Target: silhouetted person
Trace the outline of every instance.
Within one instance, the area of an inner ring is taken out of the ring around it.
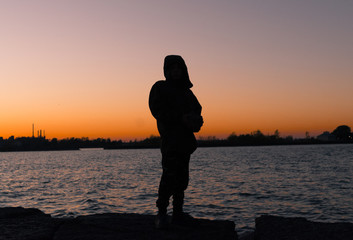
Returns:
[[[156,218],[156,228],[165,228],[168,226],[167,215],[167,209],[170,197],[173,196],[173,213],[172,222],[181,223],[191,216],[183,212],[184,192],[188,186],[189,178],[189,163],[191,154],[195,151],[197,147],[194,132],[198,132],[203,124],[201,113],[202,108],[194,94],[190,89],[193,86],[189,78],[187,67],[181,56],[173,55],[165,56],[164,63],[164,75],[166,80],[157,81],[152,87],[149,98],[149,105],[152,115],[157,119],[157,125],[161,138],[162,167],[163,171],[159,186],[158,197],[156,204],[158,208],[158,214]]]

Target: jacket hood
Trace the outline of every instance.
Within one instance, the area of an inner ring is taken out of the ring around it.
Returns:
[[[164,65],[163,69],[164,71],[164,75],[166,79],[166,81],[171,82],[172,82],[178,86],[184,88],[190,88],[194,85],[190,81],[188,72],[187,67],[184,60],[181,56],[177,55],[169,55],[165,57],[164,61]],[[174,80],[169,77],[169,71],[170,67],[174,64],[178,64],[181,67],[183,71],[183,78],[177,81]]]

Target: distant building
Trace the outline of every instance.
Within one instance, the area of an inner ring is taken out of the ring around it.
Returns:
[[[317,137],[318,140],[328,142],[336,141],[336,136],[332,134],[327,131],[325,131],[325,132],[318,136]]]

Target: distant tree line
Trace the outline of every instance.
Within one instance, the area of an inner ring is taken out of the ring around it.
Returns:
[[[338,126],[331,134],[336,138],[336,141],[347,142],[352,142],[353,138],[353,134],[350,127],[346,125],[340,125],[342,126]]]
[[[114,140],[101,138],[93,139],[92,140],[86,137],[80,138],[67,138],[59,140],[56,137],[50,140],[43,137],[24,137],[14,138],[13,136],[7,139],[0,138],[0,152],[19,151],[39,151],[62,150],[78,150],[82,148],[93,148],[116,149],[126,149],[149,148],[155,148],[159,147],[160,143],[160,137],[152,136],[143,140],[139,141],[130,141],[124,142],[121,140]]]
[[[296,139],[291,136],[281,137],[279,131],[277,130],[271,135],[265,135],[259,130],[246,134],[237,135],[234,133],[230,134],[226,139],[218,139],[215,137],[209,137],[205,139],[201,138],[198,142],[200,147],[225,146],[251,146],[270,145],[274,145],[313,144],[336,143],[353,143],[353,133],[351,132],[351,128],[345,125],[341,125],[336,128],[332,133],[327,132],[317,137],[311,137],[307,131],[304,138]],[[319,137],[323,135],[325,137]]]
[[[304,138],[295,139],[291,136],[281,137],[279,131],[277,130],[271,135],[265,135],[259,130],[246,134],[237,135],[234,133],[230,134],[226,139],[218,139],[215,137],[202,138],[198,141],[200,147],[223,146],[250,146],[275,145],[312,144],[335,143],[353,143],[353,134],[349,126],[343,125],[336,128],[332,133],[328,133],[327,138],[311,137],[307,131]]]
[[[159,136],[153,136],[153,135],[145,139],[138,141],[137,140],[124,142],[121,140],[115,140],[100,138],[91,140],[87,137],[79,138],[69,138],[58,140],[56,137],[50,140],[43,137],[24,137],[14,138],[13,136],[7,139],[0,138],[0,151],[37,151],[60,150],[77,150],[81,148],[93,148],[116,149],[127,149],[150,148],[159,148],[161,140]],[[198,138],[199,147],[233,146],[249,146],[272,145],[312,144],[333,143],[353,143],[353,133],[351,132],[351,128],[345,125],[340,125],[332,133],[326,132],[315,138],[306,133],[306,137],[301,139],[295,139],[291,136],[284,137],[280,137],[280,133],[277,129],[272,135],[265,135],[259,130],[246,134],[237,135],[234,133],[230,134],[226,139],[219,139],[215,137]]]

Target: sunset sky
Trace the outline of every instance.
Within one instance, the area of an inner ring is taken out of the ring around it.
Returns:
[[[163,60],[166,55],[177,54],[184,58],[189,70],[190,78],[194,85],[192,89],[202,105],[205,124],[198,136],[226,137],[233,132],[237,134],[248,133],[259,129],[265,134],[272,134],[277,128],[282,136],[292,135],[296,137],[303,137],[307,130],[313,137],[325,131],[331,131],[343,124],[353,127],[353,0],[270,0],[266,1],[236,0],[181,0],[177,1],[161,0],[120,0],[66,0],[56,1],[34,0],[29,1],[5,0],[0,2],[0,136],[7,138],[12,135],[16,137],[32,135],[32,122],[37,130],[44,129],[48,138],[85,137],[94,138],[101,137],[115,139],[139,139],[158,134],[155,121],[148,110],[148,97],[151,86],[158,80],[163,79]]]

